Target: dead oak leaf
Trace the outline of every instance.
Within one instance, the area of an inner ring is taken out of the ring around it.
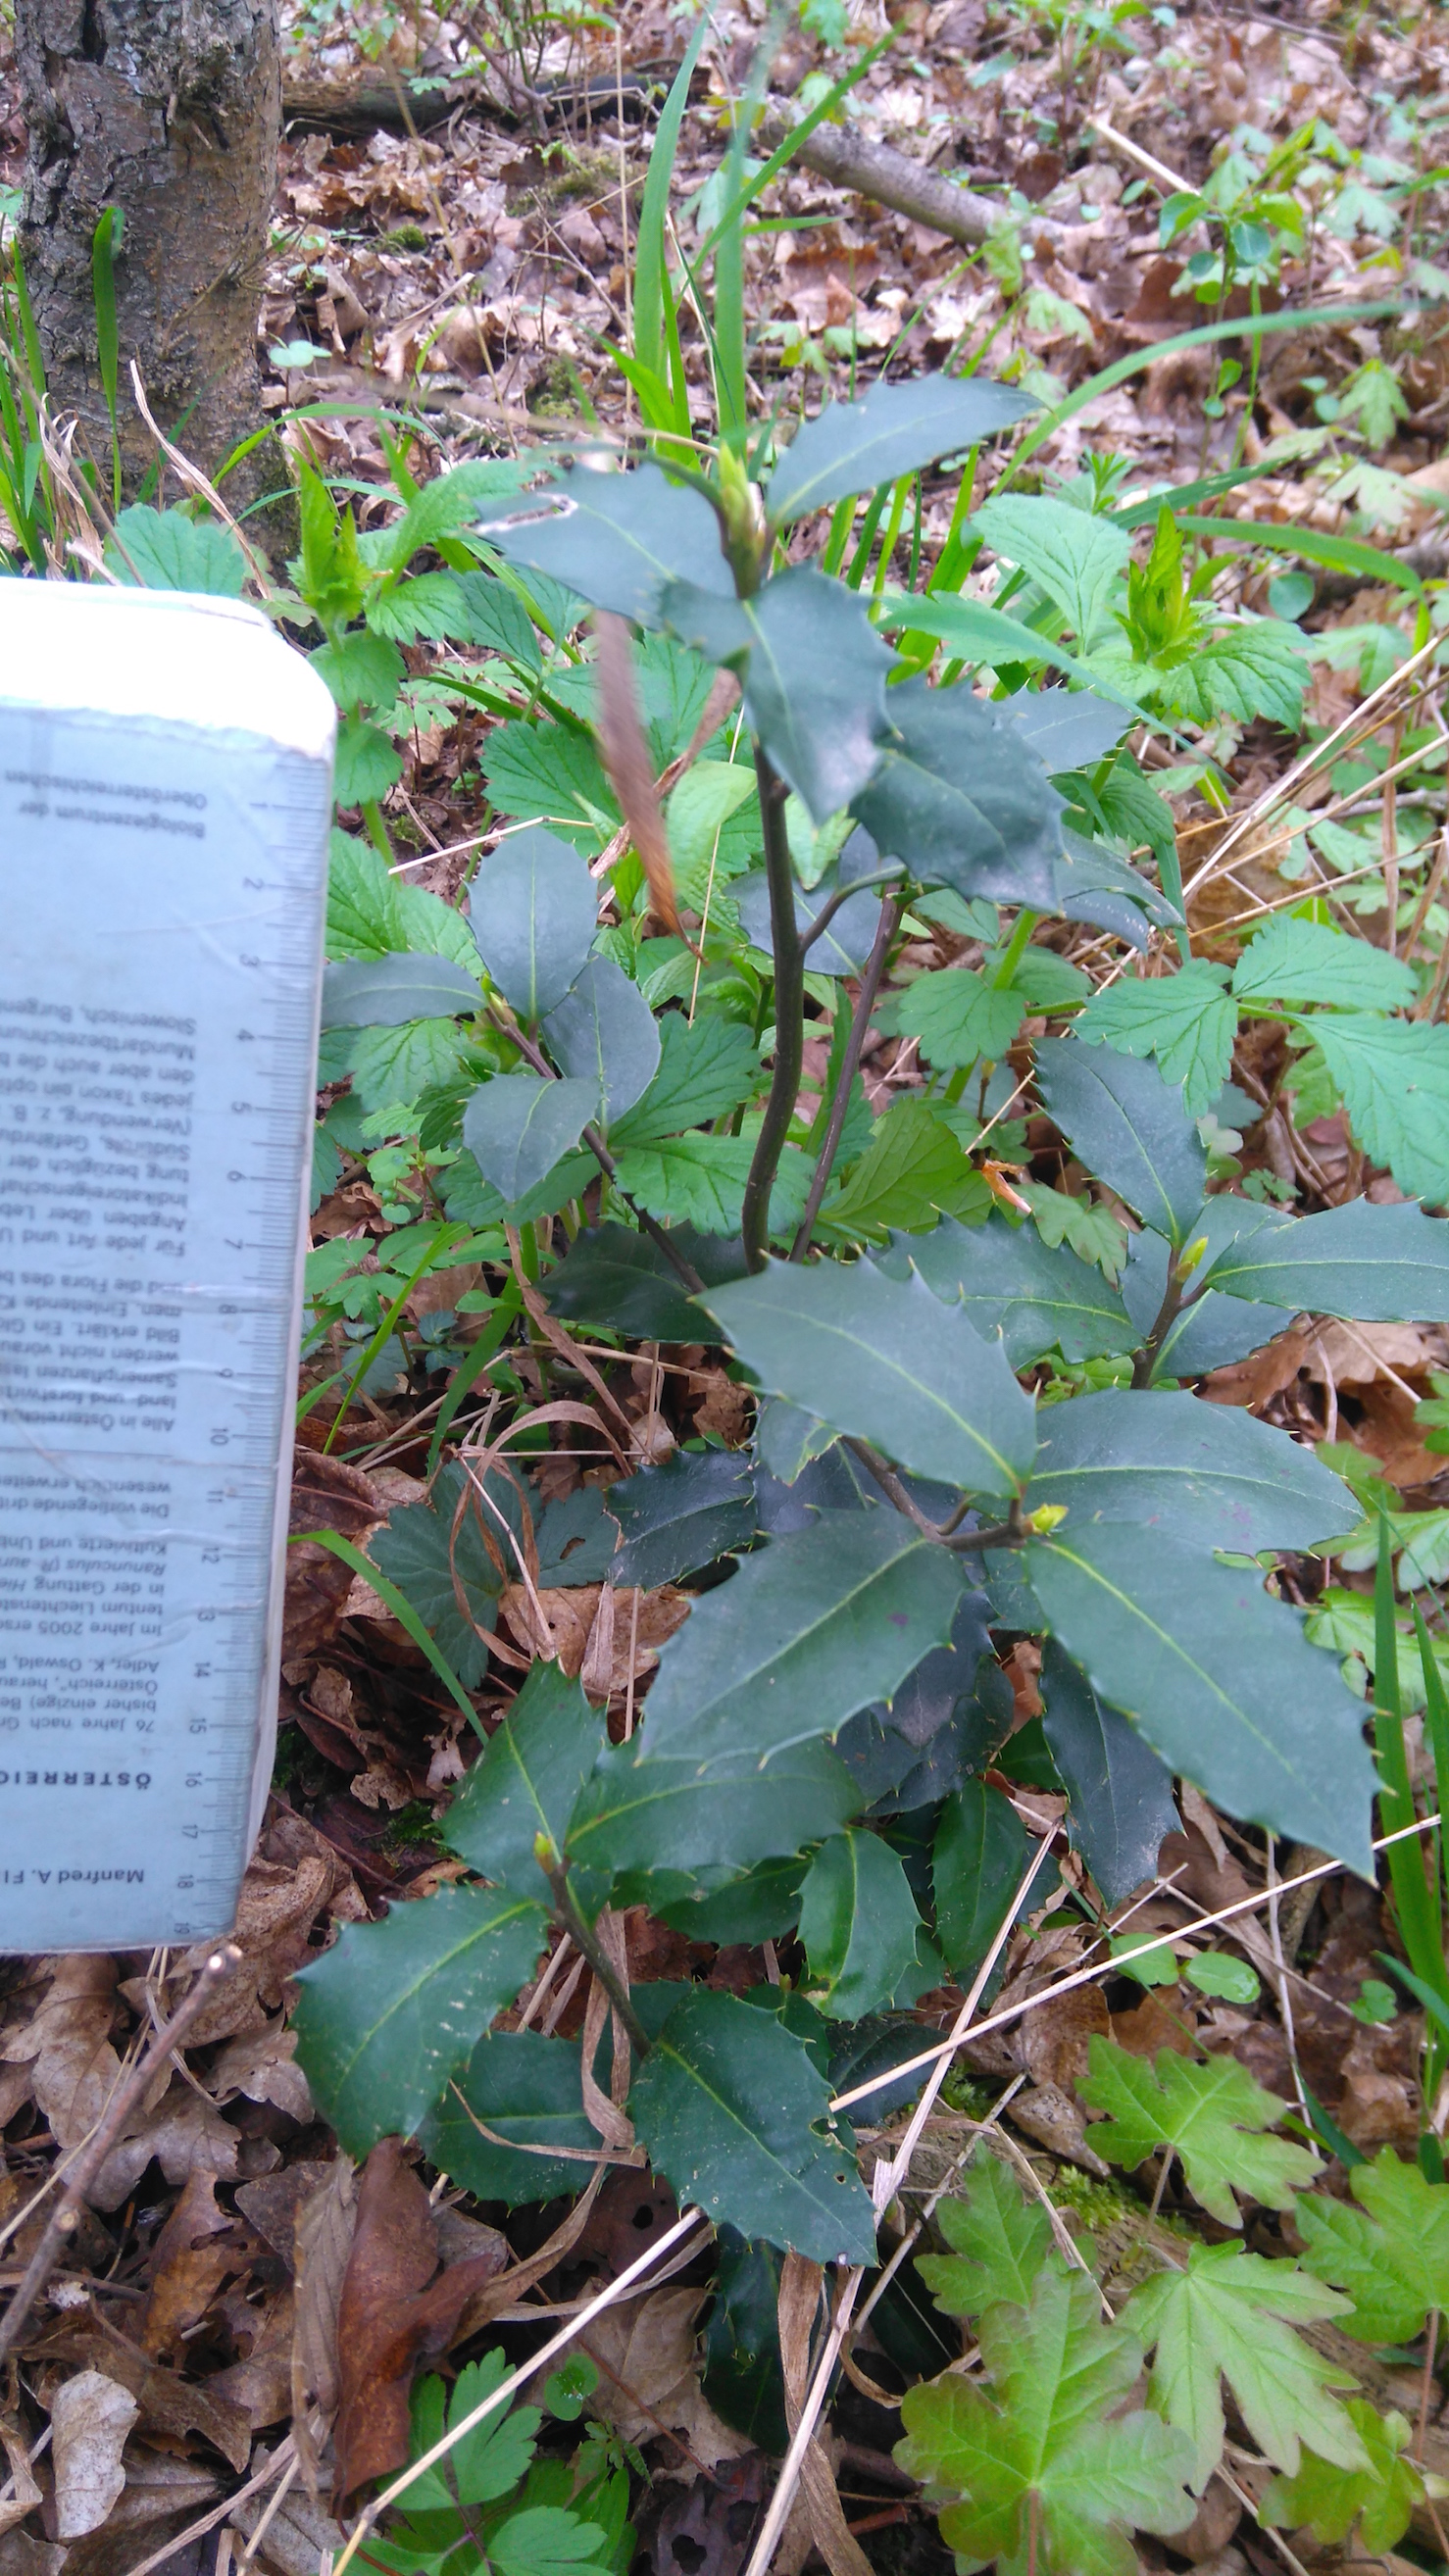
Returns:
[[[98,2370],[88,2369],[59,2385],[51,2403],[55,2530],[62,2542],[77,2539],[106,2522],[125,2485],[122,2449],[141,2411],[131,2391]]]

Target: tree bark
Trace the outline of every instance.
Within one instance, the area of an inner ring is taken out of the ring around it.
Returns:
[[[16,0],[16,49],[29,151],[21,240],[52,405],[80,416],[82,438],[109,483],[110,428],[98,359],[92,264],[94,229],[108,206],[124,217],[114,265],[119,335],[118,411],[126,490],[133,493],[155,460],[154,443],[136,411],[129,378],[134,358],[158,425],[210,474],[261,421],[256,329],[280,134],[280,49],[276,0]],[[258,488],[255,471],[227,487],[240,498]]]

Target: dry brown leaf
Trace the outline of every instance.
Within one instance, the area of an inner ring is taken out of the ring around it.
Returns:
[[[1014,2126],[1053,2154],[1102,2179],[1109,2178],[1111,2169],[1088,2143],[1089,2133],[1083,2112],[1074,2098],[1055,2083],[1025,2088],[1012,2098],[1009,2116]]]
[[[329,1904],[339,1872],[331,1855],[315,1836],[316,1845],[291,1862],[254,1855],[243,1878],[233,1939],[242,1952],[242,1965],[203,2010],[187,2046],[201,2046],[264,2030],[285,1997],[288,1980],[314,1953],[309,1937],[314,1918]],[[188,1984],[209,1953],[202,1943],[183,1955],[174,1973],[178,1989]],[[128,1980],[122,1991],[141,2008],[142,1981]]]
[[[293,2262],[295,2281],[294,2331],[291,2363],[293,2438],[309,2495],[317,2496],[319,2462],[308,2421],[313,2400],[320,2410],[325,2431],[331,2426],[340,2398],[337,2352],[338,2310],[356,2223],[356,2177],[350,2160],[341,2154],[316,2187],[295,2207]]]
[[[129,2390],[94,2368],[63,2382],[55,2391],[51,2405],[55,2529],[60,2540],[74,2540],[104,2524],[126,2485],[121,2453],[141,2410]]]
[[[294,2328],[294,2297],[289,2287],[270,2294],[260,2308],[249,2312],[256,2322],[249,2348],[240,2359],[208,2378],[209,2393],[244,2412],[254,2432],[287,2419],[291,2410],[291,2362]]]
[[[793,2436],[799,2425],[809,2387],[809,2365],[812,2330],[819,2309],[823,2275],[820,2266],[791,2251],[782,2264],[778,2309],[780,2344],[787,2417]],[[801,2469],[801,2482],[815,2543],[832,2576],[871,2576],[870,2564],[857,2540],[849,2533],[830,2464],[817,2434],[808,2443]]]
[[[427,2192],[397,2138],[385,2138],[370,2153],[358,2186],[357,2220],[337,2311],[337,2347],[340,2399],[334,2433],[337,2461],[336,2494],[343,2501],[365,2482],[388,2475],[408,2459],[409,2393],[417,2363],[445,2351],[471,2294],[500,2271],[496,2247],[438,2273],[437,2241]]]
[[[279,2021],[257,2032],[237,2036],[220,2053],[209,2072],[208,2087],[220,2105],[241,2095],[253,2101],[272,2104],[302,2125],[314,2118],[312,2099],[305,2075],[295,2061],[297,2035]]]
[[[1426,1374],[1444,1364],[1443,1335],[1412,1325],[1373,1323],[1344,1324],[1333,1319],[1318,1323],[1307,1336],[1301,1370],[1311,1380],[1323,1384],[1330,1376],[1336,1385],[1370,1384],[1390,1368],[1401,1375]]]
[[[714,1433],[728,1447],[737,1447],[746,1438],[753,1417],[754,1399],[750,1391],[730,1378],[722,1367],[697,1372],[691,1379],[691,1387],[704,1390],[694,1406],[694,1419],[697,1431]]]
[[[303,1447],[295,1459],[290,1530],[303,1541],[287,1549],[283,1642],[285,1661],[317,1652],[337,1633],[353,1578],[351,1570],[326,1548],[308,1542],[306,1533],[334,1529],[359,1546],[386,1515],[388,1505],[369,1478],[344,1462]]]
[[[105,1956],[66,1957],[55,1962],[49,1987],[27,2027],[7,2033],[7,2059],[30,2068],[24,2092],[32,2094],[62,2151],[76,2147],[99,2119],[120,2077],[120,2060],[108,2040],[115,2009],[116,1963]]]
[[[107,2156],[87,2195],[97,2209],[116,2210],[133,2190],[151,2159],[156,2158],[168,2182],[181,2185],[197,2168],[226,2179],[236,2174],[240,2135],[210,2102],[177,2076],[154,2109],[142,2116]]]
[[[11,2421],[0,2419],[0,2443],[3,2447],[10,2472],[8,2483],[13,2484],[15,2493],[8,2502],[0,2501],[0,2537],[26,2518],[41,2500],[42,2490],[31,2468],[27,2443],[17,2426]]]
[[[174,2351],[189,2328],[202,2319],[223,2282],[243,2261],[235,2245],[221,2246],[209,2241],[231,2229],[231,2217],[215,2204],[215,2172],[198,2166],[189,2174],[178,2202],[156,2240],[152,2258],[152,2289],[139,2337],[147,2351],[158,2357]]]
[[[1187,2057],[1197,2054],[1196,2018],[1176,2001],[1168,2001],[1156,1990],[1147,1990],[1138,2004],[1111,2017],[1110,2036],[1130,2053],[1152,2062],[1163,2047]]]
[[[556,1660],[571,1678],[583,1672],[598,1619],[602,1586],[592,1585],[568,1589],[545,1587],[533,1593],[521,1585],[504,1587],[501,1607],[513,1634],[535,1654]],[[690,1596],[672,1585],[640,1595],[636,1625],[633,1590],[621,1587],[612,1605],[612,1623],[610,1696],[623,1694],[628,1689],[631,1660],[635,1682],[656,1667],[658,1647],[683,1624],[693,1604]],[[546,1625],[541,1629],[537,1610],[541,1609]],[[602,1687],[595,1686],[595,1696],[603,1696]]]
[[[591,2320],[567,2350],[586,2352],[597,2365],[601,2377],[588,2406],[628,2444],[646,2443],[666,2428],[682,2437],[683,2456],[710,2473],[720,2461],[742,2457],[754,2446],[716,2418],[701,2390],[696,2321],[707,2293],[696,2287],[663,2288],[608,2310]]]
[[[1309,1335],[1291,1330],[1243,1361],[1216,1370],[1202,1380],[1199,1393],[1209,1401],[1255,1411],[1292,1384],[1304,1362]]]
[[[102,2318],[47,2340],[46,2357],[71,2359],[81,2370],[96,2369],[131,2393],[140,2406],[140,2429],[180,2448],[189,2434],[199,2434],[239,2470],[245,2467],[250,2451],[250,2429],[244,2412],[212,2394],[210,2383],[185,2380],[165,2365],[148,2359],[137,2345],[120,2337]]]
[[[346,2535],[323,2507],[293,2489],[270,2517],[259,2551],[260,2558],[281,2576],[318,2576],[319,2565],[341,2554]],[[267,2487],[238,2503],[230,2518],[233,2527],[249,2538],[274,2502],[274,2491]],[[257,2466],[265,2465],[265,2454],[259,2452]]]
[[[1091,2036],[1108,2036],[1112,2027],[1106,2003],[1099,1987],[1090,1984],[1051,2000],[1022,2017],[1020,2057],[1034,2084],[1074,2092],[1088,2072],[1088,2047]]]

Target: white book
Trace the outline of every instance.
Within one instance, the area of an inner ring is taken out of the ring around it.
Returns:
[[[205,1938],[227,1931],[262,1810],[272,1758],[322,955],[334,713],[328,690],[256,610],[231,600],[7,578],[0,582],[0,1829],[0,1952],[130,1948]]]

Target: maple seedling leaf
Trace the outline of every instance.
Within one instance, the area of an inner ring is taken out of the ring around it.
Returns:
[[[1085,2103],[1112,2115],[1091,2130],[1093,2148],[1116,2164],[1135,2169],[1159,2146],[1180,2156],[1188,2188],[1202,2207],[1223,2225],[1239,2229],[1242,2223],[1233,2187],[1263,2205],[1285,2210],[1318,2173],[1318,2159],[1304,2146],[1262,2135],[1282,2118],[1288,2105],[1261,2087],[1233,2057],[1218,2056],[1200,2064],[1164,2048],[1157,2056],[1155,2070],[1114,2043],[1094,2035],[1089,2044],[1089,2076],[1079,2089]]]
[[[1306,2452],[1296,2476],[1274,2478],[1263,2495],[1259,2519],[1270,2528],[1305,2529],[1323,2546],[1344,2542],[1357,2521],[1362,2550],[1377,2554],[1392,2548],[1408,2528],[1414,2508],[1425,2496],[1426,2482],[1412,2462],[1403,2455],[1412,2433],[1407,2417],[1395,2410],[1383,2415],[1368,2401],[1352,2398],[1346,2406],[1364,2446],[1365,2466],[1349,2469]]]
[[[488,2560],[501,2576],[577,2576],[581,2567],[606,2555],[610,2536],[599,2523],[582,2519],[568,2510],[550,2506],[535,2506],[516,2513],[492,2532],[488,2544]]]
[[[950,2499],[940,2517],[941,2535],[967,2569],[997,2561],[1001,2576],[1023,2576],[1032,2559],[1041,2576],[1137,2576],[1131,2530],[1169,2534],[1186,2528],[1196,2508],[1184,2488],[1194,2460],[1188,2438],[1143,2410],[1109,2416],[1138,2375],[1141,2348],[1132,2336],[1101,2324],[1095,2286],[1080,2274],[1047,2271],[1037,2278],[1029,2309],[998,2305],[983,2316],[979,2333],[990,2393],[952,2372],[908,2391],[901,2405],[906,2437],[894,2454],[900,2465],[926,2484],[933,2502]]]
[[[1044,2269],[1067,2269],[1053,2242],[1049,2221],[1039,2206],[1027,2203],[1012,2176],[995,2156],[989,2156],[966,2177],[964,2198],[949,2197],[937,2204],[937,2223],[953,2250],[950,2255],[917,2257],[917,2270],[945,2313],[973,2317],[1001,2303],[1029,2306],[1036,2277]]]
[[[1398,2346],[1418,2338],[1430,2309],[1449,2310],[1449,2185],[1428,2183],[1417,2163],[1402,2162],[1387,2145],[1373,2161],[1353,2168],[1349,2183],[1358,2209],[1327,2199],[1304,2199],[1296,2214],[1314,2271],[1347,2293],[1353,2304],[1344,2329],[1360,2341]]]
[[[1186,2270],[1163,2273],[1139,2287],[1123,2311],[1123,2322],[1156,2357],[1150,2380],[1150,2405],[1191,2438],[1196,2457],[1193,2485],[1203,2488],[1220,2460],[1225,2428],[1220,2383],[1225,2377],[1249,2431],[1275,2467],[1297,2473],[1302,2443],[1345,2470],[1368,2468],[1367,2454],[1345,2409],[1329,2391],[1355,2383],[1295,2334],[1293,2327],[1344,2313],[1345,2301],[1287,2261],[1266,2259],[1232,2246],[1192,2246]]]

